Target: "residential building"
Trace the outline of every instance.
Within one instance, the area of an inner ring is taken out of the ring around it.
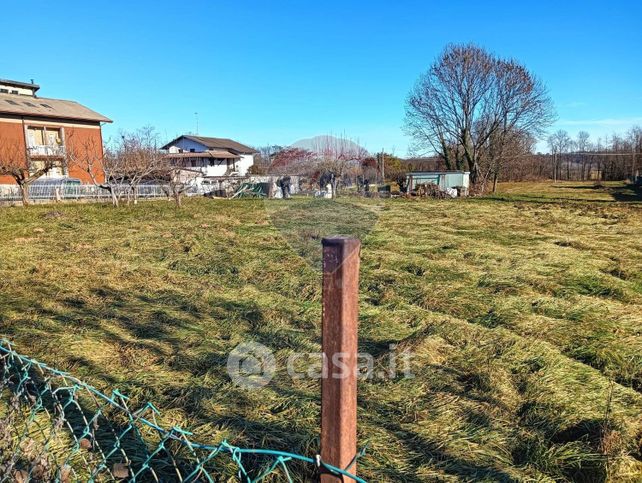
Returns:
[[[207,137],[191,135],[182,135],[160,148],[167,151],[167,155],[176,167],[185,168],[185,172],[198,173],[199,183],[205,178],[229,176],[245,176],[254,162],[254,155],[258,152],[252,148],[230,139]]]
[[[92,179],[81,164],[83,156],[100,161],[103,155],[102,124],[112,122],[110,119],[74,101],[38,97],[37,92],[41,87],[35,84],[0,79],[0,148],[11,146],[24,153],[25,167],[36,170],[39,162],[55,160],[55,167],[45,176],[52,177],[67,177],[76,178],[88,184]],[[10,184],[15,181],[11,176],[0,176],[0,184]],[[69,154],[73,152],[78,163],[68,164]],[[98,181],[102,181],[102,174],[97,170]]]

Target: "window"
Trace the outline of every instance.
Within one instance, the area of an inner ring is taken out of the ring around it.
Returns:
[[[6,102],[12,105],[16,105],[17,107],[18,103],[17,102],[10,100],[6,100]]]
[[[52,106],[49,105],[44,103],[39,104],[44,107],[49,109],[53,109]]]
[[[33,148],[42,147],[60,147],[63,145],[61,128],[49,128],[37,126],[31,126],[27,128],[27,138],[29,147]]]
[[[17,90],[13,90],[12,89],[11,94],[19,94],[19,91]]]
[[[196,153],[195,148],[190,148],[190,152],[193,153],[195,153],[195,151]]]
[[[33,104],[29,102],[24,102],[24,104],[30,107],[36,108],[34,107],[37,107]]]
[[[9,90],[8,89],[0,88],[0,93],[7,94],[9,93]]]

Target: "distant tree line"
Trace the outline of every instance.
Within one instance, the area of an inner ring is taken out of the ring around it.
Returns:
[[[580,131],[574,140],[565,130],[560,130],[549,136],[547,141],[551,152],[542,159],[537,160],[539,164],[549,165],[548,173],[545,169],[546,176],[555,180],[619,180],[635,177],[640,170],[640,162],[639,158],[642,153],[642,128],[635,126],[624,135],[616,134],[592,142],[589,134],[585,131]]]
[[[502,165],[502,169],[498,177],[499,181],[563,180],[580,181],[610,181],[630,179],[642,175],[642,127],[635,126],[623,134],[614,134],[593,140],[587,131],[579,131],[574,138],[566,130],[559,130],[546,137],[549,153],[537,153],[534,146],[525,145],[511,156],[507,156]],[[406,163],[411,169],[440,170],[448,169],[445,160],[439,156],[421,158],[409,158]]]

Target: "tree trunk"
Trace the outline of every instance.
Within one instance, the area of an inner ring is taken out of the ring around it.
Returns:
[[[493,183],[493,187],[492,192],[495,193],[496,193],[498,184],[498,173],[497,170],[494,174]]]
[[[22,202],[23,206],[25,206],[29,205],[28,185],[19,182],[19,186],[21,194]]]
[[[479,180],[479,166],[476,160],[472,160],[469,164],[470,168],[470,180],[473,185],[477,184]]]

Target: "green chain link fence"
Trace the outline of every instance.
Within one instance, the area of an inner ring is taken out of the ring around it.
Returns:
[[[201,444],[191,440],[191,433],[178,427],[166,429],[158,425],[159,412],[150,402],[138,409],[129,408],[127,397],[116,390],[110,396],[66,373],[15,352],[7,340],[0,339],[0,482],[55,481],[64,483],[74,481],[165,481],[198,482],[241,481],[245,483],[265,481],[304,481],[312,474],[329,473],[344,477],[345,481],[365,482],[349,472],[350,468],[340,469],[315,458],[275,450],[239,448],[224,441],[215,445]],[[294,470],[308,465],[307,476],[296,475]]]

